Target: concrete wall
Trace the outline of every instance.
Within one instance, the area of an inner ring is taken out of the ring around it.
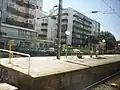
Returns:
[[[18,85],[19,90],[33,90],[32,87],[34,79],[28,75],[26,75],[22,73],[9,68],[2,66],[0,66],[0,68],[6,68],[8,72],[8,79],[9,77],[8,81],[5,81],[8,83],[17,87]]]
[[[89,85],[110,75],[120,70],[120,62],[114,62],[116,63],[107,64],[94,67],[92,67],[80,70],[73,71],[64,73],[51,75],[42,77],[34,78],[31,77],[27,75],[25,75],[22,73],[15,71],[11,69],[7,69],[8,71],[9,79],[8,83],[18,87],[21,90],[80,90]],[[0,67],[4,68],[3,66]]]
[[[70,9],[68,11],[69,16],[68,17],[68,25],[67,29],[70,33],[70,35],[68,35],[67,40],[68,45],[72,45],[72,37],[73,25],[73,11],[74,10]]]
[[[46,76],[47,77],[36,78],[36,80],[34,82],[34,90],[80,90],[89,85],[110,75],[120,70],[119,66],[120,64],[120,63],[115,63],[107,65],[96,66],[98,67],[86,68],[88,69],[74,71],[60,74],[56,75]]]

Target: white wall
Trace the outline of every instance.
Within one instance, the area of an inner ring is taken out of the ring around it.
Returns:
[[[43,20],[46,18],[42,18],[48,15],[44,12],[38,9],[36,9],[36,16],[34,20],[35,22],[35,29],[38,33],[42,33],[41,30],[43,27],[42,28],[41,23],[43,23]]]
[[[70,15],[66,18],[68,18],[68,25],[67,30],[70,31],[70,34],[67,38],[67,42],[70,46],[72,43],[72,37],[73,25],[73,12],[74,14],[73,9],[68,9],[68,14]]]
[[[48,19],[48,26],[47,31],[48,29],[47,34],[47,39],[54,40],[55,40],[57,32],[57,28],[56,23],[57,21],[56,20],[51,18],[50,16]]]
[[[94,35],[98,33],[99,27],[99,23],[97,21],[93,20],[92,23],[92,30],[91,34]]]

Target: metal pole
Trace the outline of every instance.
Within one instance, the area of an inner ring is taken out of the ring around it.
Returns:
[[[29,56],[28,67],[28,75],[30,75],[30,70],[31,66],[30,68],[31,62],[31,58],[29,54]]]
[[[66,38],[66,58],[67,60],[67,56],[68,48],[67,45],[68,47],[67,39],[68,35]]]
[[[13,42],[13,40],[9,40],[9,51],[13,51],[12,50]],[[13,53],[11,52],[9,54],[9,63],[12,64],[11,62],[11,58],[13,58]]]
[[[100,42],[99,44],[100,40],[100,28],[98,31],[98,41],[99,47],[99,51],[98,55],[100,55]]]
[[[59,4],[58,15],[58,36],[57,49],[57,59],[61,60],[60,59],[60,54],[61,42],[61,20],[62,8],[62,0],[59,0]]]

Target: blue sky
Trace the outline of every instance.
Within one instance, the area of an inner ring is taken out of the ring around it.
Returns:
[[[64,8],[69,7],[73,8],[78,11],[97,21],[100,22],[101,25],[101,29],[106,31],[110,31],[114,36],[115,34],[116,39],[119,40],[120,40],[120,17],[117,16],[116,14],[103,14],[103,12],[108,11],[106,12],[111,12],[111,9],[102,1],[104,0],[63,0],[63,6]],[[58,4],[58,0],[43,0],[43,10],[48,11],[48,10],[53,8],[53,6]],[[120,3],[120,0],[105,0],[105,3],[106,1],[109,5],[110,6],[114,9],[116,10],[116,11],[119,15],[120,16],[120,5],[119,7]],[[102,11],[100,13],[92,14],[87,12],[93,11],[94,10]]]

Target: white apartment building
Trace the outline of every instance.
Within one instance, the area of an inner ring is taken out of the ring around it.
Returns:
[[[0,17],[1,20],[0,33],[2,33],[1,37],[0,38],[0,44],[4,45],[7,41],[7,44],[10,39],[16,39],[14,40],[17,44],[16,40],[18,40],[18,42],[21,40],[30,40],[38,38],[38,33],[41,33],[41,22],[39,18],[37,21],[37,17],[39,17],[43,16],[42,13],[42,8],[43,0],[0,0],[0,9],[2,12],[2,18]],[[42,43],[44,42],[48,42],[46,41],[42,41]],[[29,43],[28,46],[30,46]]]
[[[67,42],[69,45],[76,46],[83,46],[83,47],[88,43],[86,43],[87,41],[86,40],[89,36],[94,34],[94,35],[98,34],[98,33],[100,30],[100,23],[96,21],[91,19],[77,11],[71,8],[65,8],[64,10],[63,8],[62,21],[62,33],[61,31],[62,44],[65,44],[66,42],[66,38],[67,38]],[[41,29],[39,35],[40,39],[44,39],[53,40],[55,41],[55,39],[57,36],[57,16],[56,18],[54,17],[48,17],[46,18],[41,18]],[[68,37],[65,35],[65,31],[67,30],[70,31],[70,35]],[[57,15],[56,12],[52,15]],[[42,17],[48,16],[45,14]]]
[[[49,16],[49,14],[45,12],[40,12],[39,10],[39,14],[37,11],[36,23],[37,21],[38,26],[36,26],[36,29],[38,32],[39,39],[47,40],[51,40],[54,41],[56,36],[57,28],[56,24],[57,22],[57,18],[53,16]]]
[[[47,40],[45,39],[50,40],[55,40],[56,36],[57,28],[56,24],[57,20],[56,22],[56,17],[47,17],[49,18],[45,18],[41,20],[41,30],[39,34],[39,38],[42,39],[44,39]]]
[[[61,35],[62,39],[62,42],[63,44],[66,43],[66,39],[67,37],[67,41],[68,45],[76,46],[85,47],[87,44],[87,39],[94,31],[94,34],[98,34],[98,33],[100,30],[100,23],[94,20],[93,20],[90,18],[75,10],[71,8],[66,8],[63,10],[62,21],[62,37]],[[65,31],[68,30],[70,33],[70,35],[68,36],[65,35]]]
[[[100,23],[94,20],[92,22],[92,31],[91,35],[98,35],[100,32]]]
[[[36,9],[42,10],[43,0],[0,0],[0,10],[2,10],[2,17],[1,21],[2,20],[1,22],[7,24],[18,26],[26,28],[34,29],[35,23],[34,18],[36,17],[35,14],[36,16],[35,12],[36,14]]]
[[[67,38],[67,42],[69,45],[76,46],[84,46],[86,45],[86,41],[87,37],[91,34],[92,30],[92,19],[91,19],[77,11],[71,8],[66,8],[63,10],[62,21],[62,43],[66,43],[66,38]],[[67,37],[66,37],[65,32],[67,29],[70,33],[71,34]]]

